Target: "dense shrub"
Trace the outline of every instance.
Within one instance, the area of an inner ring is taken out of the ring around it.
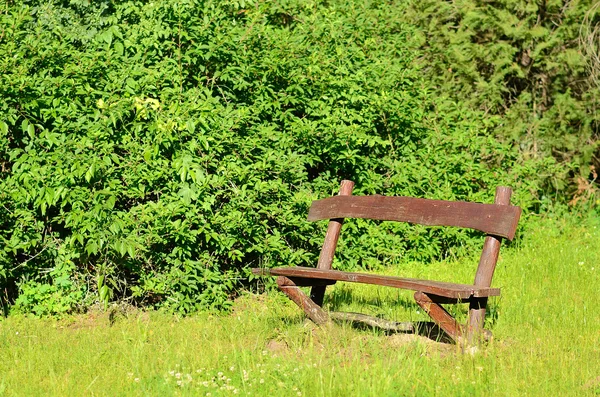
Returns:
[[[416,2],[407,11],[406,16],[426,35],[423,45],[428,71],[440,91],[488,114],[496,137],[519,146],[519,151],[524,158],[553,157],[570,167],[564,177],[555,176],[550,181],[562,196],[577,195],[576,188],[594,188],[586,181],[597,178],[595,169],[600,166],[600,154],[598,150],[600,119],[597,109],[600,105],[600,87],[590,79],[583,43],[598,47],[598,38],[593,36],[600,20],[591,1],[550,1],[534,2],[519,0],[502,0],[486,3],[470,0],[454,2],[428,0]]]
[[[356,192],[491,201],[495,185],[508,184],[516,189],[515,201],[528,210],[539,211],[556,190],[551,181],[578,169],[546,153],[566,147],[549,140],[541,154],[530,157],[505,123],[522,123],[519,110],[529,107],[527,89],[512,101],[501,88],[484,97],[479,90],[486,77],[470,82],[468,69],[449,76],[439,70],[457,62],[448,55],[456,41],[450,33],[434,36],[432,32],[448,20],[424,21],[435,1],[415,5],[382,1],[153,1],[112,1],[58,0],[11,2],[2,6],[0,42],[0,279],[6,308],[42,315],[82,310],[92,303],[120,300],[182,312],[228,306],[228,298],[244,285],[249,267],[314,264],[326,224],[308,224],[304,219],[311,200],[333,194],[342,178],[355,180]],[[374,267],[405,259],[429,260],[462,253],[474,243],[469,231],[350,221],[334,265],[339,268]],[[576,140],[580,131],[574,123],[564,129],[562,138]],[[502,111],[499,101],[507,99],[514,111]],[[503,80],[494,78],[487,83],[502,86]],[[437,52],[445,57],[430,62]],[[598,127],[589,122],[586,132]],[[577,146],[570,153],[587,151]]]

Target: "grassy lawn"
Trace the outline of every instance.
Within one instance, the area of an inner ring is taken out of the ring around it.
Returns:
[[[0,393],[10,395],[256,395],[314,396],[371,395],[377,396],[422,395],[600,395],[600,244],[600,222],[586,221],[576,225],[542,226],[529,231],[517,247],[503,249],[493,285],[502,287],[502,297],[493,300],[488,321],[495,338],[476,355],[461,354],[455,346],[404,335],[388,335],[372,330],[359,330],[346,325],[334,325],[327,329],[319,329],[306,322],[296,307],[277,292],[259,296],[244,296],[236,301],[233,313],[224,315],[203,314],[181,319],[161,313],[130,312],[113,315],[94,313],[59,320],[12,317],[0,321]],[[329,289],[329,309],[358,311],[400,321],[427,320],[412,301],[412,293],[371,286],[339,284]],[[476,265],[476,257],[461,262],[445,262],[388,269],[387,273],[471,283]],[[464,319],[467,309],[462,307],[455,313]]]

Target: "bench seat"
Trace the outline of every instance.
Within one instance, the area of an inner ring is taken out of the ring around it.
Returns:
[[[461,284],[445,282],[388,276],[332,270],[320,269],[305,267],[280,267],[269,269],[251,269],[254,274],[261,275],[282,276],[294,279],[311,279],[354,282],[392,287],[422,292],[443,297],[457,299],[465,301],[471,298],[480,298],[492,296],[500,296],[500,288],[479,287],[469,284]],[[311,283],[302,283],[308,285]]]

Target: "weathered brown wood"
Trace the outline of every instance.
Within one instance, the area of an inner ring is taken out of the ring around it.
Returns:
[[[434,226],[452,226],[469,228],[482,231],[488,234],[504,237],[513,240],[521,211],[519,207],[506,205],[486,204],[466,202],[456,202],[404,197],[370,196],[336,196],[312,202],[308,216],[308,221],[314,221],[333,218],[363,218],[381,220],[406,222]]]
[[[333,285],[338,282],[335,280],[325,280],[318,278],[314,278],[298,277],[290,276],[289,279],[298,287],[325,287],[329,285]],[[274,276],[276,275],[271,273],[271,269],[255,268],[250,270],[258,276]]]
[[[469,345],[477,345],[482,342],[485,318],[487,302],[488,298],[478,298],[470,301],[469,306],[469,313],[466,326],[466,343]]]
[[[463,331],[461,325],[439,304],[433,301],[427,294],[417,290],[414,295],[415,300],[420,307],[429,315],[434,322],[456,342],[460,341],[463,334]]]
[[[358,313],[344,312],[328,312],[329,316],[332,320],[347,321],[349,322],[363,324],[390,332],[414,332],[414,327],[412,322],[396,322]]]
[[[317,269],[331,269],[331,267],[344,219],[342,218],[330,220],[317,265]],[[317,305],[322,306],[326,287],[324,286],[316,286],[311,289],[310,297]],[[340,185],[339,196],[351,196],[354,182],[347,180],[343,180]]]
[[[283,268],[263,269],[253,269],[254,274],[265,275],[282,276],[294,278],[311,278],[371,284],[386,286],[425,292],[444,297],[465,300],[474,297],[496,296],[500,295],[500,289],[494,288],[486,288],[478,287],[468,284],[460,284],[437,281],[425,280],[368,274],[352,272],[346,272],[334,270],[325,270],[303,267],[281,267]]]
[[[484,245],[475,278],[474,285],[478,287],[490,287],[497,262],[502,239],[492,235],[488,235],[485,239]],[[477,339],[483,330],[487,303],[487,299],[475,299],[470,302],[469,315],[467,323],[467,343],[476,345]],[[510,205],[510,201],[512,190],[507,187],[498,187],[496,191],[494,204],[507,207]]]
[[[286,277],[278,277],[277,282],[279,289],[284,293],[305,312],[308,317],[317,325],[322,325],[329,322],[329,316],[322,310],[320,306],[315,303],[307,296],[304,293],[299,287],[295,285],[293,281]]]
[[[493,235],[488,235],[485,239],[484,245],[480,259],[474,282],[475,285],[489,287],[491,283],[497,262],[501,243],[501,239]],[[508,187],[499,187],[496,189],[495,200],[495,205],[501,206],[506,208],[510,208],[510,199],[513,191]]]
[[[344,281],[379,285],[414,290],[417,303],[449,337],[456,341],[464,342],[468,345],[475,345],[481,340],[491,338],[491,333],[483,328],[488,297],[500,295],[499,288],[491,288],[491,282],[497,261],[502,237],[513,239],[521,209],[510,205],[511,188],[497,187],[494,204],[484,204],[379,196],[351,197],[353,182],[343,180],[339,196],[313,202],[309,215],[309,220],[330,219],[328,230],[317,268],[289,267],[270,269],[251,269],[256,274],[277,276],[279,288],[291,298],[317,324],[325,324],[332,318],[363,323],[389,330],[412,331],[413,327],[355,313],[333,313],[329,317],[321,308],[325,287],[338,281]],[[331,270],[331,265],[344,217],[400,221],[430,225],[466,227],[483,231],[487,233],[474,284],[462,284]],[[469,302],[469,316],[466,326],[461,326],[440,304],[452,304]],[[310,299],[298,286],[313,286]]]

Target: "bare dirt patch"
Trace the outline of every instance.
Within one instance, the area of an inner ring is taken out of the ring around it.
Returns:
[[[274,356],[280,356],[289,354],[291,351],[286,342],[278,340],[269,340],[266,344],[265,349],[269,352]]]
[[[387,337],[387,344],[391,347],[395,348],[404,347],[413,347],[416,345],[421,345],[425,347],[426,355],[433,355],[435,354],[444,356],[458,352],[457,351],[457,345],[442,342],[438,342],[427,337],[416,334],[404,333],[399,333]]]
[[[597,377],[592,379],[586,383],[583,387],[583,388],[587,390],[592,389],[598,388],[599,393],[600,391],[600,376]]]

